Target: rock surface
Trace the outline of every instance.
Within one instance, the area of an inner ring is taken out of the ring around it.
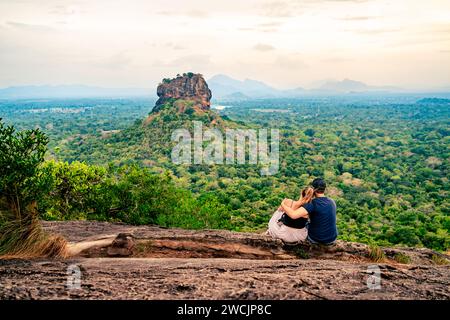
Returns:
[[[260,234],[210,230],[197,231],[85,221],[44,222],[45,230],[61,233],[75,246],[81,246],[82,250],[74,250],[75,256],[66,260],[0,260],[0,299],[437,299],[450,300],[450,265],[435,265],[429,257],[434,252],[428,249],[384,248],[387,259],[376,264],[368,259],[366,246],[362,244],[339,242],[336,246],[324,248],[301,246],[287,247],[281,242]],[[68,267],[77,265],[81,271],[81,289],[71,289],[67,287]],[[370,289],[367,284],[371,276],[370,267],[375,265],[380,269],[381,282],[379,289]],[[115,246],[122,249],[127,248],[131,256],[118,258],[109,256],[108,251]],[[392,254],[399,253],[407,254],[412,260],[407,264],[401,264],[390,258]],[[301,255],[295,252],[301,248]]]
[[[164,79],[163,82],[158,85],[157,90],[158,99],[152,112],[158,112],[165,103],[171,99],[181,99],[191,101],[198,107],[203,110],[210,110],[210,102],[212,95],[210,90],[206,82],[201,74],[197,74],[187,73],[189,74],[184,74],[173,79]]]

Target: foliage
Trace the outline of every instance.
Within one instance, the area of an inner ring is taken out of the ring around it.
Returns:
[[[17,219],[21,220],[26,212],[26,207],[29,206],[48,190],[48,181],[39,166],[42,162],[47,148],[48,139],[39,129],[35,129],[17,132],[13,126],[5,126],[0,118],[0,187],[1,195],[5,200],[11,211],[15,214]]]
[[[64,255],[65,241],[58,237],[49,237],[42,231],[38,220],[37,205],[38,201],[49,189],[49,180],[45,170],[40,166],[44,159],[48,139],[40,130],[36,129],[17,132],[13,126],[5,126],[0,118],[0,256],[16,256],[23,257],[45,255]]]
[[[449,146],[450,107],[447,102],[423,100],[417,104],[414,96],[349,96],[345,97],[288,99],[271,99],[222,103],[233,106],[220,112],[227,128],[232,125],[250,128],[279,128],[281,133],[280,170],[275,176],[261,177],[258,166],[244,165],[174,165],[170,159],[170,135],[175,128],[189,128],[189,120],[200,120],[207,126],[214,120],[213,112],[198,114],[173,113],[169,107],[151,121],[141,120],[151,109],[153,101],[115,100],[98,100],[0,103],[0,112],[21,128],[43,127],[52,139],[50,145],[51,157],[61,161],[81,161],[93,165],[104,165],[111,162],[119,166],[136,164],[157,175],[169,171],[176,188],[189,190],[196,199],[210,193],[233,214],[225,228],[243,231],[253,231],[265,229],[270,216],[284,197],[295,198],[303,186],[318,176],[324,176],[329,186],[327,194],[337,202],[339,239],[369,243],[374,242],[381,246],[393,245],[422,246],[444,251],[450,248]],[[83,113],[30,112],[32,110],[50,110],[59,104],[68,110],[87,108]],[[166,225],[179,223],[165,215],[153,221]],[[101,130],[122,130],[105,138]],[[48,123],[61,123],[49,128]],[[105,213],[100,217],[110,217]]]
[[[192,72],[186,72],[188,73],[183,73],[183,76],[186,77],[187,75],[188,78],[192,78],[194,75],[194,73]]]
[[[212,195],[204,195],[198,198],[194,197],[190,191],[176,187],[169,174],[152,174],[148,169],[139,167],[135,165],[118,167],[112,166],[106,168],[98,166],[90,166],[80,162],[66,163],[50,161],[44,164],[53,180],[52,190],[43,199],[40,211],[43,218],[63,220],[76,219],[90,219],[116,221],[121,221],[132,224],[157,224],[169,227],[178,227],[194,229],[207,228],[230,228],[228,208],[222,204]]]
[[[114,181],[110,186],[112,211],[118,213],[113,216],[122,221],[134,224],[145,224],[154,223],[159,214],[169,214],[179,203],[181,196],[168,175],[160,175],[160,176],[149,174],[148,170],[139,168],[135,166],[119,168],[115,173]]]
[[[45,163],[44,167],[50,176],[52,183],[51,191],[46,194],[41,201],[40,210],[44,219],[52,220],[85,219],[95,211],[105,212],[104,207],[109,200],[104,197],[106,190],[105,182],[107,170],[103,167],[95,166],[89,166],[84,163],[76,162],[72,163],[49,161]]]

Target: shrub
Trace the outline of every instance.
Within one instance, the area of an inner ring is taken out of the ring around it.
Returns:
[[[44,196],[40,207],[40,211],[43,218],[49,220],[87,219],[92,214],[106,213],[109,210],[104,207],[109,205],[110,198],[102,202],[104,196],[108,194],[103,185],[106,183],[107,173],[106,169],[98,166],[89,166],[84,163],[76,162],[71,163],[50,161],[43,165],[51,176],[52,186],[51,191]]]
[[[224,205],[219,202],[215,196],[208,194],[196,199],[189,191],[179,190],[179,193],[184,195],[178,206],[171,213],[158,215],[157,224],[167,227],[176,227],[188,229],[230,229],[231,227],[229,209]]]
[[[5,126],[0,118],[0,256],[7,257],[34,257],[43,255],[50,256],[65,256],[65,240],[60,237],[50,237],[41,230],[38,212],[38,202],[50,188],[51,183],[46,170],[41,167],[47,148],[48,138],[38,129],[17,132],[13,126]]]

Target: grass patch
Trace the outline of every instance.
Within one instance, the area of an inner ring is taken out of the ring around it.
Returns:
[[[437,265],[445,265],[449,264],[449,260],[444,257],[436,254],[433,254],[431,258],[432,262]]]
[[[3,222],[0,226],[0,259],[11,259],[15,258],[24,259],[42,257],[63,258],[67,256],[67,242],[63,237],[56,235],[49,235],[43,231],[39,222],[39,221],[24,222],[24,221],[13,220],[11,221]]]
[[[396,253],[394,256],[394,260],[399,263],[404,264],[409,264],[411,262],[411,258],[407,255],[403,253]]]
[[[383,251],[378,245],[372,244],[370,246],[369,244],[368,255],[369,259],[374,262],[383,262],[386,258],[386,257]]]

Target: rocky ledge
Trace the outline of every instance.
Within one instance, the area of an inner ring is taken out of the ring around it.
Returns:
[[[64,260],[0,260],[0,299],[233,299],[450,299],[450,266],[446,265],[449,257],[427,249],[399,248],[382,248],[383,256],[376,263],[370,248],[363,244],[338,241],[335,246],[327,247],[299,244],[291,247],[262,234],[209,230],[198,231],[175,229],[168,229],[152,226],[134,226],[101,222],[71,221],[67,222],[45,222],[44,227],[47,231],[60,233],[68,239],[71,257]],[[81,287],[77,289],[67,287],[68,268],[79,267],[81,278]],[[368,285],[374,266],[380,271],[380,285],[377,289]],[[401,263],[396,259],[399,255],[403,258]]]

